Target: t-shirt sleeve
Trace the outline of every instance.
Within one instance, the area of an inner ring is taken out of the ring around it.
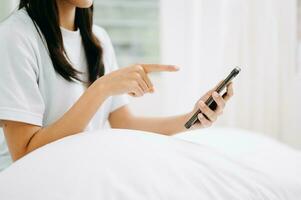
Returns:
[[[104,52],[104,62],[107,63],[106,70],[109,70],[105,73],[109,73],[113,71],[118,70],[118,63],[116,57],[116,56],[111,40],[109,36],[105,30],[99,27],[97,27],[100,32],[101,30],[103,37],[101,41]],[[110,110],[110,112],[112,112],[123,106],[127,105],[129,103],[129,99],[127,95],[123,94],[125,95],[121,95],[113,96],[112,98],[112,102]]]
[[[1,120],[8,120],[22,122],[40,126],[42,126],[44,110],[45,108],[44,102],[38,86],[38,65],[32,44],[26,36],[26,34],[13,31],[6,27],[4,28],[0,28],[0,98],[0,127],[1,125]]]

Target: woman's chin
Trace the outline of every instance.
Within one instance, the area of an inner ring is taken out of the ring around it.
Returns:
[[[93,4],[93,0],[66,0],[71,4],[72,4],[77,7],[80,8],[90,8]]]
[[[79,8],[89,8],[94,4],[92,3],[90,4],[85,4],[77,6]]]

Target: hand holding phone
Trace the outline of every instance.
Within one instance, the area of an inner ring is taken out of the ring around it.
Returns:
[[[231,73],[220,83],[216,89],[216,92],[220,94],[233,79],[240,73],[241,69],[239,67],[235,67],[237,68],[233,69]],[[199,109],[189,120],[185,125],[186,129],[190,129],[198,120],[198,116],[201,112]],[[210,96],[205,103],[205,104],[213,110],[217,109],[216,108],[216,104],[212,96]]]

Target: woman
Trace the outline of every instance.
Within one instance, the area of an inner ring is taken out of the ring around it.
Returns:
[[[0,25],[0,53],[1,57],[0,76],[0,118],[5,138],[2,142],[0,163],[2,170],[10,164],[11,160],[15,161],[36,149],[59,139],[88,130],[95,130],[103,127],[105,121],[108,119],[112,128],[135,129],[148,131],[166,135],[171,135],[184,131],[184,124],[198,108],[205,114],[199,114],[199,123],[195,125],[196,128],[209,127],[222,112],[226,102],[233,94],[232,85],[227,86],[227,96],[222,97],[210,91],[199,101],[191,112],[178,116],[162,118],[146,118],[134,116],[127,106],[127,94],[137,97],[154,92],[153,85],[148,77],[148,73],[162,71],[174,72],[178,70],[176,66],[140,64],[118,69],[112,45],[108,36],[102,28],[92,25],[93,0],[21,0],[19,10]],[[212,94],[218,106],[215,111],[211,110],[202,102]]]

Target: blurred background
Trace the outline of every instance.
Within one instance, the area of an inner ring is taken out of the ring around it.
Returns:
[[[200,96],[213,87],[222,79],[236,66],[242,67],[242,74],[235,81],[235,96],[228,105],[223,115],[215,126],[244,128],[262,133],[278,139],[295,147],[301,148],[301,4],[301,0],[137,0],[94,0],[95,12],[95,23],[105,28],[109,33],[113,42],[119,63],[121,67],[136,63],[155,63],[174,64],[182,67],[180,72],[171,74],[165,73],[151,75],[157,90],[155,94],[132,100],[130,105],[134,112],[141,115],[154,116],[163,116],[179,114],[190,111]],[[0,20],[5,19],[16,7],[18,0],[1,0],[0,5]]]

